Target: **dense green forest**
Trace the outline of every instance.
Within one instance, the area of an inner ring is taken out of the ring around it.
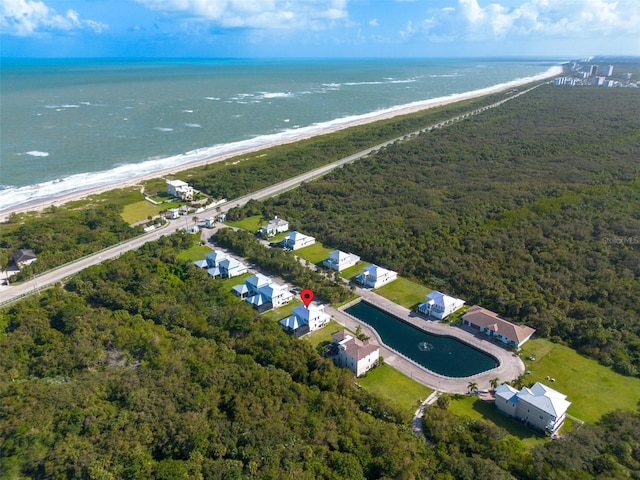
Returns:
[[[605,417],[596,426],[584,426],[564,440],[528,452],[517,440],[491,424],[455,417],[444,408],[430,408],[424,424],[431,445],[411,432],[406,415],[394,411],[377,398],[355,387],[351,372],[337,368],[316,353],[308,342],[287,336],[276,322],[265,320],[189,262],[176,259],[178,252],[192,245],[189,235],[174,235],[149,244],[114,261],[92,267],[73,277],[64,288],[56,287],[3,309],[0,318],[0,445],[0,478],[104,479],[279,478],[321,479],[432,478],[440,479],[511,478],[592,478],[598,473],[613,478],[620,473],[636,479],[640,460],[640,414],[616,412]]]
[[[61,207],[49,207],[40,214],[24,215],[15,215],[2,225],[2,235],[0,235],[0,268],[4,269],[10,264],[13,253],[22,248],[32,249],[38,258],[36,262],[23,268],[16,276],[16,280],[22,280],[103,249],[143,233],[142,227],[131,227],[121,218],[121,206],[115,203],[97,204],[89,204],[85,202],[77,202]]]
[[[540,334],[566,343],[627,375],[640,375],[640,164],[640,95],[636,89],[564,88],[545,86],[465,121],[393,145],[376,154],[261,204],[263,217],[283,216],[304,232],[332,246],[358,254],[366,259],[493,310],[511,319],[534,326]],[[254,204],[241,211],[230,212],[235,218],[257,208]]]
[[[293,255],[289,254],[278,248],[265,248],[251,233],[241,230],[235,231],[230,228],[218,230],[213,239],[217,244],[230,249],[261,268],[270,273],[281,277],[286,281],[312,289],[317,298],[323,302],[338,304],[345,302],[353,294],[341,283],[337,283],[321,274],[306,267]]]

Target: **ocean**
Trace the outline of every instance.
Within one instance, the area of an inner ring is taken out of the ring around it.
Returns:
[[[305,133],[311,135],[386,111],[438,98],[454,96],[521,79],[537,78],[560,65],[561,61],[518,59],[287,60],[148,60],[147,61],[82,60],[3,60],[0,81],[0,211],[91,188],[118,184],[136,177],[210,157],[274,143]]]

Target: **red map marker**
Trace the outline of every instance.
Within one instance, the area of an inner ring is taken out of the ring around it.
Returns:
[[[312,290],[308,289],[305,289],[301,291],[300,296],[302,301],[307,309],[314,297],[314,294]]]

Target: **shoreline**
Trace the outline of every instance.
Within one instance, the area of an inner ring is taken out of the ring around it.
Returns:
[[[146,174],[136,175],[127,180],[69,192],[42,199],[35,199],[0,211],[0,221],[5,222],[11,215],[35,211],[39,212],[51,206],[57,206],[113,190],[135,186],[140,182],[175,174],[186,170],[224,161],[237,156],[245,155],[281,145],[290,144],[357,126],[365,125],[379,121],[416,113],[466,100],[479,98],[484,96],[502,92],[537,81],[542,81],[559,75],[562,71],[562,66],[555,66],[537,76],[518,79],[493,86],[467,92],[410,103],[346,119],[341,123],[339,118],[330,127],[311,132],[307,131],[302,131],[289,137],[258,145],[240,147],[223,153],[156,170]],[[306,126],[300,130],[309,130]]]

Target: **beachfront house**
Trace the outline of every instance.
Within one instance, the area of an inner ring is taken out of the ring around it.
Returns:
[[[189,201],[193,200],[194,192],[193,188],[187,183],[183,181],[179,180],[166,180],[167,193],[175,197],[185,201]]]
[[[263,226],[260,230],[260,232],[264,238],[268,238],[287,231],[289,230],[289,223],[285,220],[275,216],[273,220],[269,221],[267,225]]]
[[[30,249],[19,249],[14,253],[12,257],[14,262],[16,266],[20,269],[25,266],[29,265],[33,263],[38,259],[34,252]]]
[[[397,279],[397,272],[385,269],[374,264],[365,267],[364,272],[356,277],[356,281],[364,286],[375,289],[387,284]]]
[[[293,314],[278,321],[287,331],[297,336],[316,330],[328,324],[331,318],[329,314],[324,311],[324,305],[313,302],[307,307],[303,306],[299,306],[293,309]]]
[[[465,302],[458,298],[452,297],[438,291],[432,291],[427,295],[424,303],[420,304],[418,308],[420,312],[428,316],[441,320],[463,307]]]
[[[500,385],[495,391],[495,404],[499,411],[513,418],[520,420],[535,429],[551,435],[555,434],[562,425],[566,417],[566,413],[572,402],[567,401],[565,395],[538,382],[530,388],[524,387],[519,391],[507,384]]]
[[[315,238],[301,233],[296,231],[294,231],[287,235],[281,243],[282,247],[286,250],[296,250],[315,244]]]
[[[379,347],[371,343],[367,340],[363,341],[358,339],[346,330],[343,330],[333,334],[333,350],[335,363],[340,367],[345,367],[350,369],[357,377],[362,375],[377,365],[379,358]]]
[[[288,303],[292,300],[293,296],[286,285],[278,284],[271,279],[259,273],[258,273],[246,279],[244,284],[237,285],[232,288],[232,292],[252,305],[257,310],[262,313],[273,308],[278,308]]]
[[[329,254],[329,258],[323,260],[323,264],[325,267],[338,272],[348,268],[355,265],[360,261],[360,257],[354,254],[346,253],[339,250],[334,250]]]
[[[506,344],[519,347],[529,340],[536,330],[526,325],[517,325],[510,322],[499,317],[497,313],[487,310],[475,304],[461,316],[462,324],[496,338]]]

